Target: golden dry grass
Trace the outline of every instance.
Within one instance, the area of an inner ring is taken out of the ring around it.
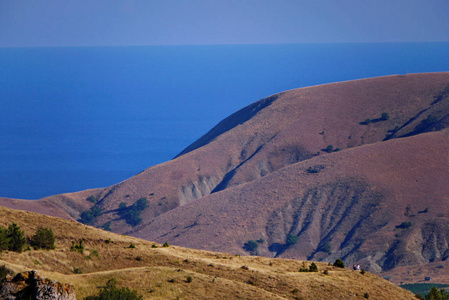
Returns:
[[[319,273],[303,273],[298,271],[303,265],[308,266],[310,262],[260,257],[242,257],[228,254],[204,251],[173,246],[167,247],[147,241],[103,231],[76,222],[0,207],[0,225],[6,226],[14,222],[30,237],[40,225],[52,228],[56,236],[56,249],[51,251],[41,250],[30,250],[22,253],[4,252],[0,254],[0,263],[18,272],[31,269],[38,270],[48,278],[71,284],[75,287],[78,299],[98,293],[99,287],[104,286],[109,279],[116,278],[119,286],[125,286],[135,289],[147,299],[319,299],[363,299],[366,292],[373,299],[414,299],[412,294],[370,273],[363,274],[347,269],[339,269],[324,263],[318,263]],[[82,240],[85,247],[84,253],[70,251],[71,242]],[[73,274],[74,268],[81,268],[83,274]],[[324,275],[323,270],[328,270],[329,275]],[[137,248],[129,248],[130,244],[134,244]]]

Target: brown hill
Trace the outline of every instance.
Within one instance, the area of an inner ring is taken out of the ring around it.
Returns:
[[[267,256],[299,257],[325,261],[341,255],[349,262],[362,262],[376,271],[387,271],[401,265],[420,265],[447,259],[447,229],[444,224],[448,212],[447,133],[444,129],[449,125],[449,73],[433,73],[383,77],[330,84],[288,91],[261,100],[230,116],[185,150],[174,160],[152,167],[133,177],[112,187],[50,197],[30,203],[22,200],[0,199],[1,205],[46,213],[67,218],[79,219],[81,212],[93,206],[103,210],[103,214],[95,219],[94,225],[100,227],[109,222],[112,230],[121,233],[127,232],[148,239],[165,240],[187,246],[244,253],[242,246],[247,240],[264,237],[265,243],[258,251]],[[149,205],[142,214],[143,223],[134,228],[126,223],[118,209],[121,202],[130,205],[143,197],[148,198]],[[287,248],[285,244],[288,233],[300,239],[297,244]],[[92,195],[98,200],[95,204],[85,200]]]
[[[368,272],[364,274],[346,268],[342,269],[330,266],[326,263],[317,263],[319,272],[298,272],[304,266],[308,267],[311,263],[302,261],[257,257],[242,257],[229,254],[189,249],[175,246],[165,247],[145,240],[114,234],[67,220],[4,208],[0,208],[0,226],[6,226],[15,221],[28,236],[32,236],[42,223],[54,230],[56,238],[56,250],[29,250],[22,253],[0,252],[0,264],[18,272],[34,269],[49,279],[73,285],[78,299],[91,295],[98,294],[98,289],[112,278],[116,278],[119,286],[124,286],[135,289],[147,299],[311,299],[364,299],[365,295],[377,299],[415,299],[412,294]],[[83,252],[70,250],[72,242],[83,242],[84,248]],[[136,247],[130,249],[131,244]]]

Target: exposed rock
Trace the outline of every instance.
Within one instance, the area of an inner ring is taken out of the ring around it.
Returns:
[[[48,300],[52,299],[63,300],[75,300],[76,298],[74,287],[70,285],[61,283],[47,279],[36,271],[32,270],[26,272],[20,273],[13,277],[11,276],[7,276],[5,281],[0,288],[0,299],[3,300],[25,299],[42,300]]]

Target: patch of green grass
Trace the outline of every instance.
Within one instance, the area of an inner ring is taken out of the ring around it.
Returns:
[[[449,287],[449,285],[447,284],[427,283],[415,283],[411,284],[406,284],[400,285],[400,287],[410,291],[415,294],[419,294],[424,295],[430,292],[431,288],[435,287],[439,289]]]

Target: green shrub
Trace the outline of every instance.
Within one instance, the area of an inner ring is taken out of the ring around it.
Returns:
[[[298,238],[297,236],[292,234],[288,234],[286,240],[286,245],[289,246],[296,244],[298,242]]]
[[[309,268],[309,271],[312,272],[318,272],[318,268],[316,264],[313,262],[312,262]]]
[[[166,241],[163,245],[163,247],[169,247],[168,241],[167,243]]]
[[[82,274],[83,273],[81,268],[79,267],[76,268],[74,267],[72,272],[75,274]]]
[[[92,195],[87,198],[85,199],[88,201],[94,203],[96,203],[97,199],[95,196]]]
[[[448,292],[444,289],[440,289],[438,292],[438,289],[434,286],[433,286],[430,291],[430,293],[426,295],[424,299],[427,300],[449,300],[449,292]]]
[[[141,212],[148,206],[148,200],[145,198],[141,198],[138,200],[132,205],[128,207],[126,205],[124,202],[120,203],[119,208],[119,214],[128,224],[132,226],[136,226],[142,222],[142,220],[140,216]]]
[[[5,280],[7,275],[14,275],[14,272],[10,269],[5,266],[5,265],[1,265],[3,266],[0,266],[0,284]]]
[[[333,145],[328,145],[325,149],[321,149],[325,152],[330,153],[333,151]]]
[[[109,221],[103,225],[103,229],[107,231],[112,231],[110,225],[111,227],[111,221]]]
[[[131,243],[128,248],[136,248],[136,246],[132,243]]]
[[[26,238],[24,233],[16,223],[12,223],[7,229],[0,227],[0,251],[7,250],[17,252],[22,252],[24,247],[26,244]]]
[[[369,293],[365,292],[367,293],[364,293],[364,298],[368,299],[369,297]]]
[[[249,241],[245,243],[243,249],[248,252],[252,252],[257,251],[258,247],[259,246],[257,242],[253,240],[249,240]]]
[[[102,209],[98,207],[94,206],[88,210],[81,213],[80,218],[78,221],[82,223],[87,225],[91,225],[95,220],[96,218],[102,214]]]
[[[154,244],[150,247],[154,248],[158,248],[159,247],[155,244]]]
[[[318,272],[318,268],[316,264],[313,261],[311,264],[308,269],[305,266],[305,262],[303,262],[303,266],[299,269],[299,272]]]
[[[359,124],[366,125],[367,125],[371,123],[371,119],[367,118],[369,119],[366,119],[362,122]]]
[[[384,121],[388,120],[390,118],[388,114],[388,113],[385,112],[381,114],[381,118],[380,119]]]
[[[329,254],[333,253],[331,251],[331,246],[329,242],[327,242],[322,246],[321,251]]]
[[[193,281],[193,277],[192,276],[188,276],[186,280],[189,284],[190,283]]]
[[[139,300],[143,299],[143,296],[139,295],[136,290],[131,290],[126,287],[119,288],[116,286],[117,282],[114,278],[107,282],[106,286],[101,289],[99,296],[90,296],[83,298],[86,300]]]
[[[409,228],[412,224],[411,222],[402,222],[401,224],[396,226],[396,228],[403,229]]]
[[[31,239],[31,246],[32,246],[36,249],[55,249],[55,236],[51,228],[48,228],[40,227],[36,232]]]
[[[83,254],[84,250],[84,246],[82,242],[82,241],[81,239],[78,243],[78,244],[74,241],[72,241],[72,245],[71,246],[70,251],[76,251],[82,254]]]
[[[333,266],[341,268],[344,268],[345,266],[344,262],[339,258],[340,259],[338,259],[334,262]]]

